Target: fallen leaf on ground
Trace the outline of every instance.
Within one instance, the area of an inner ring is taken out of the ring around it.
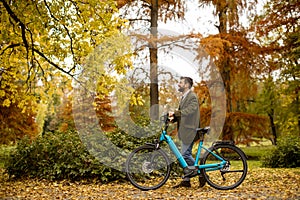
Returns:
[[[30,179],[11,181],[4,177],[1,177],[0,184],[0,199],[36,199],[40,200],[45,199],[93,199],[164,199],[247,199],[300,199],[300,168],[292,169],[280,169],[256,168],[249,171],[245,181],[237,188],[233,190],[223,191],[217,190],[207,185],[199,189],[197,177],[192,179],[192,188],[187,188],[173,189],[172,187],[181,181],[181,178],[168,180],[166,184],[157,190],[151,191],[141,191],[133,186],[128,182],[114,182],[107,184],[88,183],[83,181],[73,182],[65,180],[63,181],[54,181]]]

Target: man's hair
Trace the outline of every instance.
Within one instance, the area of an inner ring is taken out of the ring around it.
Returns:
[[[191,88],[193,85],[193,79],[189,77],[182,77],[179,79],[184,79],[185,83],[188,83],[189,84],[189,88]]]

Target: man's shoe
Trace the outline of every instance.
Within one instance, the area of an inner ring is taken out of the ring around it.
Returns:
[[[191,185],[190,181],[182,181],[182,182],[172,188],[186,187],[187,188],[191,187]]]
[[[206,183],[206,181],[203,175],[201,174],[198,176],[199,180],[199,185],[200,189],[202,186],[203,188]]]
[[[184,167],[183,173],[184,171],[184,176],[182,177],[183,179],[188,177],[190,178],[196,176],[198,173],[198,168],[194,166],[189,166],[185,168]]]

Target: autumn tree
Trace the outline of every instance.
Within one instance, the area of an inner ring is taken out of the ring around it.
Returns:
[[[118,34],[120,29],[124,24],[124,21],[114,15],[118,11],[114,1],[110,0],[104,1],[50,1],[46,0],[40,1],[24,1],[18,0],[14,1],[2,0],[0,2],[1,17],[0,40],[0,63],[1,61],[0,75],[1,86],[0,90],[1,108],[6,107],[15,106],[23,111],[30,107],[34,110],[36,106],[32,106],[35,102],[42,103],[47,103],[49,99],[60,84],[65,82],[76,81],[78,76],[82,69],[87,55],[93,51],[95,47],[104,42],[109,37]],[[129,67],[125,60],[118,59],[108,65],[117,71]],[[110,83],[104,80],[103,89]],[[1,110],[1,115],[5,112]]]
[[[219,34],[210,36],[204,38],[199,34],[192,34],[185,37],[197,37],[201,39],[200,47],[201,51],[203,47],[213,58],[218,67],[225,84],[227,99],[227,112],[245,112],[247,109],[247,104],[254,99],[253,98],[256,93],[256,88],[254,76],[262,71],[262,61],[256,57],[257,53],[261,48],[249,38],[248,39],[246,29],[241,25],[240,17],[244,12],[245,10],[250,11],[246,14],[254,14],[253,10],[255,7],[256,1],[232,1],[228,2],[224,1],[199,1],[200,6],[204,7],[207,5],[215,6],[215,14],[218,18],[218,22],[216,25],[219,31]],[[129,17],[129,21],[134,22],[141,26],[141,21],[147,20],[150,21],[146,14],[150,13],[151,9],[145,11],[143,5],[148,6],[150,1],[137,1],[141,4],[135,4],[137,8],[135,13],[142,14],[134,16],[141,16],[135,18]],[[178,13],[182,14],[178,17],[171,15],[171,19],[177,19],[184,16],[184,12]],[[158,1],[158,5],[163,5],[164,1]],[[136,1],[134,1],[125,1],[129,4]],[[161,8],[159,13],[164,13]],[[122,6],[126,4],[123,0]],[[182,6],[186,2],[182,1]],[[203,56],[199,54],[199,59]],[[171,5],[173,1],[168,4]]]
[[[0,144],[9,144],[14,143],[25,135],[26,135],[32,139],[38,134],[38,126],[35,121],[36,113],[31,107],[37,106],[36,102],[20,99],[19,97],[26,97],[23,91],[15,91],[18,93],[18,98],[15,97],[13,102],[10,103],[9,107],[5,105],[0,105],[1,112],[0,117],[1,124],[0,125]],[[22,108],[18,105],[22,102],[26,102],[26,106]],[[0,102],[5,102],[4,98],[0,98]]]
[[[148,44],[150,69],[150,73],[148,78],[150,79],[150,115],[151,119],[157,120],[159,112],[158,106],[159,102],[158,79],[158,51],[159,47],[157,42],[158,30],[158,22],[163,21],[165,22],[169,19],[177,19],[183,17],[183,4],[184,2],[177,0],[168,1],[164,0],[117,0],[118,7],[122,8],[123,12],[123,17],[129,20],[132,26],[138,29],[142,26],[150,27],[150,40],[148,40]],[[145,58],[140,57],[141,60]],[[132,14],[130,11],[133,10]]]
[[[249,27],[241,20],[243,15],[247,14],[248,24],[255,17],[257,1],[231,1],[209,0],[201,0],[199,3],[201,7],[214,6],[214,14],[217,20],[215,23],[219,33],[215,35],[209,35],[208,37],[201,39],[199,51],[200,56],[203,48],[211,55],[223,79],[226,93],[226,107],[227,115],[223,132],[223,139],[228,139],[233,140],[236,138],[243,138],[243,136],[239,135],[239,131],[233,131],[245,129],[249,135],[261,132],[261,135],[267,136],[261,130],[262,124],[256,127],[251,125],[257,122],[268,122],[265,120],[260,120],[262,116],[247,114],[249,107],[255,100],[258,90],[257,78],[266,72],[276,70],[269,66],[261,53],[263,50],[262,45],[256,42],[252,34],[250,34]],[[245,118],[245,120],[237,123],[237,118]],[[250,139],[244,138],[250,142]],[[268,123],[264,125],[269,126]]]
[[[276,100],[280,102],[280,107],[277,112],[277,119],[275,122],[278,126],[279,132],[291,132],[297,134],[300,132],[300,114],[299,109],[300,105],[299,96],[299,63],[300,53],[299,48],[300,36],[299,32],[300,16],[300,1],[292,0],[290,1],[269,1],[264,8],[264,13],[256,18],[253,24],[253,29],[256,33],[257,39],[262,44],[263,44],[266,50],[264,52],[268,61],[268,65],[278,69],[279,74],[275,76],[277,79],[275,83],[278,86],[276,91],[279,95]]]
[[[267,77],[262,83],[261,81],[261,89],[255,99],[255,101],[252,106],[251,105],[249,111],[250,113],[253,108],[252,113],[263,115],[266,115],[269,120],[270,128],[271,134],[272,132],[272,137],[270,138],[272,142],[272,144],[276,145],[278,136],[277,131],[278,133],[278,125],[276,125],[276,121],[278,120],[278,113],[280,109],[280,101],[279,86],[276,86],[276,83],[271,75],[268,75],[268,79]]]
[[[251,18],[250,14],[254,12],[256,1],[232,1],[210,0],[201,0],[199,2],[201,7],[212,6],[215,8],[214,15],[216,15],[218,20],[215,25],[218,28],[219,34],[215,35],[211,35],[201,40],[201,48],[204,47],[208,53],[214,57],[214,60],[219,70],[225,85],[227,100],[227,112],[241,111],[245,111],[245,104],[255,93],[256,88],[254,84],[250,84],[253,82],[253,78],[256,73],[261,71],[261,65],[258,65],[258,59],[254,60],[256,51],[259,50],[259,46],[252,41],[247,35],[246,27],[243,27],[240,18],[245,11]]]

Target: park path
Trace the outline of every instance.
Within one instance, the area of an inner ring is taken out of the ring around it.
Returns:
[[[178,183],[180,179],[174,180],[170,180],[162,187],[157,190],[143,192],[131,186],[129,182],[115,182],[107,184],[90,183],[82,182],[58,181],[36,180],[30,179],[14,181],[5,180],[5,178],[1,178],[0,185],[0,199],[36,199],[40,200],[45,199],[80,199],[84,200],[91,199],[107,199],[111,200],[126,199],[185,199],[256,199],[292,199],[300,199],[300,168],[292,169],[271,169],[257,168],[249,171],[246,179],[241,186],[233,190],[225,191],[219,191],[207,185],[202,188],[198,188],[197,178],[192,179],[192,188],[184,189],[173,189],[172,186]]]

